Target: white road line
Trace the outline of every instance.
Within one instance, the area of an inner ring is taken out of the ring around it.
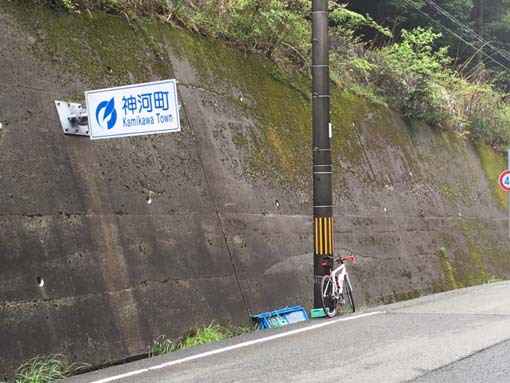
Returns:
[[[322,322],[317,324],[294,330],[242,343],[210,351],[157,365],[147,368],[141,369],[118,375],[91,382],[92,383],[106,383],[152,371],[172,366],[190,361],[225,352],[242,348],[276,339],[285,337],[304,332],[331,325],[340,322],[352,320],[366,317],[383,313],[383,311],[377,311],[358,315],[340,318],[335,320]]]

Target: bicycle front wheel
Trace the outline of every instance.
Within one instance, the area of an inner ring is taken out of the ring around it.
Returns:
[[[337,313],[337,300],[334,295],[334,288],[333,284],[334,282],[329,275],[325,275],[322,279],[321,284],[321,296],[322,304],[325,314],[330,318],[334,317]]]
[[[347,275],[344,278],[344,293],[353,313],[355,312],[355,304],[353,296],[353,292],[351,284],[349,279]]]

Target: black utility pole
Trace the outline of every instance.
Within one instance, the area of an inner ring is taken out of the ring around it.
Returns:
[[[320,265],[325,257],[333,255],[333,228],[332,205],[332,181],[331,148],[330,103],[328,15],[328,0],[312,0],[312,82],[313,104],[313,184],[314,246],[314,308],[321,308],[320,283],[323,275],[328,272],[328,268]]]

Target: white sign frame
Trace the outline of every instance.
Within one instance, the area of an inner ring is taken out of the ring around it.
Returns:
[[[85,92],[85,96],[87,108],[90,140],[174,132],[181,131],[177,91],[177,81],[173,79],[94,90]],[[158,110],[167,113],[161,115]]]

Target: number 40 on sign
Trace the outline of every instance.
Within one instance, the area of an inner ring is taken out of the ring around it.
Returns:
[[[506,170],[502,172],[499,177],[499,184],[504,191],[510,192],[510,170]]]

